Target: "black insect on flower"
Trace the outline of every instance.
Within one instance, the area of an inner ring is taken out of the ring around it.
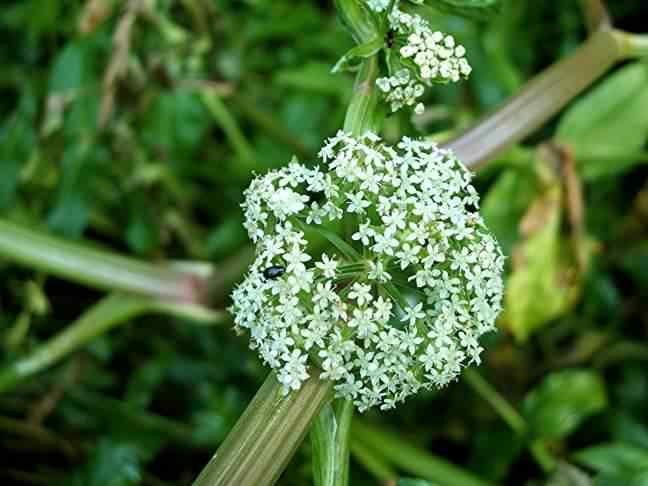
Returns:
[[[284,274],[286,270],[285,267],[279,266],[272,266],[263,270],[263,274],[266,279],[269,279],[274,280],[280,277]]]
[[[394,29],[390,29],[386,32],[385,37],[385,43],[387,47],[391,49],[393,47],[395,40],[396,32]]]

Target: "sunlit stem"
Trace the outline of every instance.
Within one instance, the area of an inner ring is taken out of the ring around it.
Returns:
[[[194,272],[188,269],[177,269],[168,264],[152,264],[91,247],[20,226],[0,218],[0,259],[4,259],[63,278],[103,290],[120,291],[191,304],[201,304],[207,296],[207,281],[204,270]]]
[[[622,56],[626,58],[637,58],[648,57],[648,35],[641,35],[628,33],[621,31],[612,31],[621,47]]]
[[[480,164],[493,158],[506,149],[524,139],[560,111],[563,107],[604,74],[614,65],[631,54],[638,55],[644,45],[642,39],[628,40],[628,34],[621,35],[618,31],[602,30],[596,32],[580,47],[568,57],[555,64],[527,83],[520,93],[513,97],[501,107],[485,117],[464,133],[446,144],[468,167],[475,168]]]
[[[192,486],[245,486],[272,485],[276,482],[294,453],[300,445],[313,419],[330,396],[331,384],[313,376],[298,390],[285,397],[275,374],[271,373],[216,453],[195,481]]]

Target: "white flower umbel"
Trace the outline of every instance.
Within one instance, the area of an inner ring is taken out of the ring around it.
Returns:
[[[388,17],[393,39],[389,47],[402,67],[390,76],[378,78],[377,84],[383,93],[393,112],[405,106],[415,106],[415,113],[421,114],[425,106],[418,101],[425,92],[425,87],[437,83],[457,82],[470,75],[472,68],[465,57],[466,51],[462,45],[458,45],[452,36],[433,30],[428,22],[420,16],[406,13],[400,10],[397,5]]]
[[[405,138],[396,146],[388,146],[370,132],[358,140],[341,132],[327,142],[320,152],[324,170],[307,168],[296,163],[254,179],[245,195],[246,227],[257,248],[256,259],[243,283],[233,293],[232,309],[237,327],[249,331],[252,346],[269,366],[275,369],[286,393],[298,389],[309,376],[318,372],[322,378],[334,381],[337,395],[352,400],[361,411],[376,405],[386,410],[419,390],[443,386],[454,380],[465,366],[480,362],[479,336],[492,330],[501,305],[503,257],[498,245],[478,214],[478,195],[470,182],[472,177],[452,153],[433,144]],[[308,229],[341,221],[337,226],[345,229],[345,241],[323,254],[312,253],[307,236]]]

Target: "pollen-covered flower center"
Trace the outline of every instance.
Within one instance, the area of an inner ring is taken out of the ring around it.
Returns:
[[[396,148],[385,144],[372,133],[357,140],[341,132],[326,143],[319,154],[326,170],[308,168],[297,163],[255,179],[245,194],[246,227],[257,248],[257,257],[244,282],[233,292],[233,309],[236,325],[250,331],[251,347],[258,350],[263,360],[276,371],[286,391],[299,388],[312,372],[334,381],[338,395],[352,399],[361,410],[378,405],[386,409],[422,388],[441,387],[457,377],[463,367],[480,360],[479,336],[493,329],[501,301],[503,257],[477,211],[479,197],[470,183],[470,174],[450,153],[431,144],[404,138]]]

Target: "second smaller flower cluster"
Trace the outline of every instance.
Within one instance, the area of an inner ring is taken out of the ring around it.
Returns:
[[[406,13],[400,10],[397,1],[393,9],[388,15],[389,26],[394,37],[393,44],[389,46],[397,55],[387,63],[394,72],[389,76],[378,78],[377,83],[393,113],[406,106],[410,107],[415,105],[415,111],[418,115],[424,111],[424,105],[419,101],[425,92],[425,87],[438,83],[457,82],[471,75],[472,69],[466,58],[466,49],[461,45],[457,44],[453,36],[432,29],[429,23],[419,15]],[[378,13],[388,8],[379,9],[376,2],[370,2],[367,6]]]

